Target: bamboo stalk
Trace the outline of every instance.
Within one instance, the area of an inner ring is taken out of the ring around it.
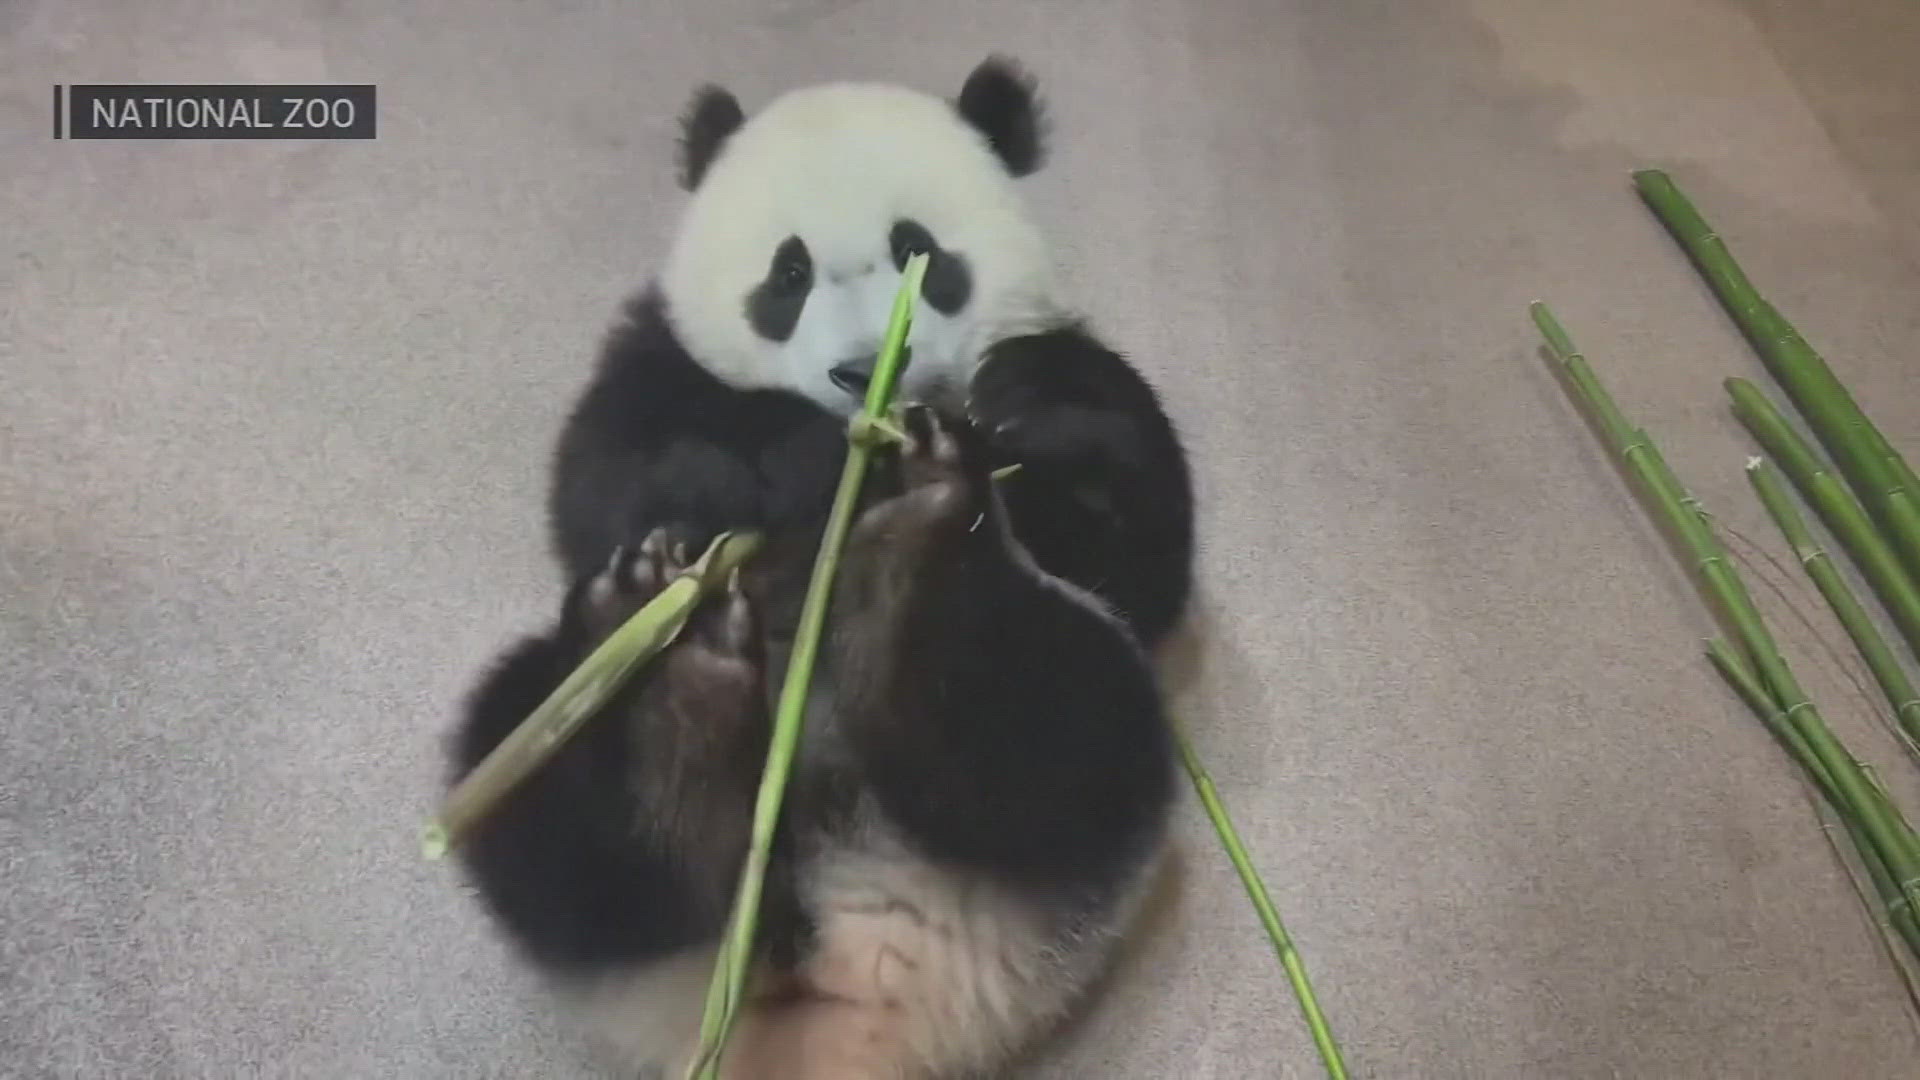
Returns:
[[[1598,421],[1610,448],[1622,459],[1631,474],[1641,477],[1649,497],[1660,499],[1662,517],[1688,550],[1700,553],[1695,565],[1688,569],[1697,577],[1710,576],[1715,582],[1706,592],[1721,619],[1731,629],[1738,629],[1733,603],[1721,602],[1722,595],[1749,609],[1755,606],[1742,581],[1730,572],[1730,563],[1703,515],[1698,512],[1698,500],[1687,494],[1656,452],[1650,439],[1628,421],[1546,305],[1535,302],[1531,309],[1533,318],[1578,396]],[[1737,633],[1735,638],[1745,649],[1746,637]]]
[[[849,450],[814,565],[776,711],[768,756],[756,802],[751,845],[736,895],[732,918],[715,966],[701,1028],[701,1049],[691,1073],[709,1080],[716,1076],[724,1047],[744,995],[770,851],[798,743],[809,687],[842,550],[852,521],[875,440],[858,435],[888,411],[915,302],[920,294],[929,257],[921,253],[908,261],[862,409],[850,427]]]
[[[1649,169],[1632,174],[1637,188],[1651,209],[1681,245],[1839,467],[1840,472],[1887,534],[1890,544],[1909,575],[1920,579],[1920,514],[1913,503],[1920,493],[1911,468],[1878,430],[1824,360],[1783,316],[1760,296],[1720,237],[1664,171]]]
[[[1785,715],[1771,693],[1724,639],[1717,637],[1706,643],[1709,657],[1742,699],[1760,715],[1760,719],[1778,736],[1789,751],[1806,769],[1820,791],[1834,808],[1847,815],[1850,829],[1858,811],[1841,796],[1825,765],[1796,727],[1785,722]],[[1867,774],[1877,803],[1883,808],[1882,813],[1900,816],[1890,797],[1863,764],[1859,766]],[[1920,846],[1920,841],[1908,829],[1908,844]]]
[[[1759,720],[1770,730],[1804,768],[1833,817],[1849,835],[1879,906],[1869,906],[1875,922],[1885,936],[1889,930],[1905,943],[1911,955],[1907,960],[1894,956],[1905,978],[1913,961],[1920,960],[1920,921],[1873,845],[1857,824],[1857,811],[1840,797],[1827,771],[1754,674],[1721,637],[1710,640],[1706,649],[1712,662]]]
[[[461,843],[496,805],[539,767],[607,701],[640,665],[673,641],[703,596],[721,587],[762,542],[758,534],[744,533],[718,536],[705,553],[613,633],[526,718],[450,791],[422,834],[423,854],[436,860]]]
[[[1906,736],[1911,750],[1920,738],[1920,698],[1898,658],[1854,594],[1825,549],[1814,540],[1775,469],[1762,458],[1751,458],[1746,467],[1751,483],[1810,578],[1828,602],[1886,696],[1901,730]]]
[[[1920,590],[1861,507],[1757,387],[1745,379],[1731,378],[1725,384],[1732,398],[1735,414],[1793,481],[1833,535],[1839,539],[1874,590],[1880,602],[1916,657],[1920,657]]]
[[[1606,427],[1610,448],[1624,461],[1630,473],[1652,497],[1656,512],[1682,536],[1697,584],[1730,617],[1754,668],[1788,723],[1797,730],[1826,771],[1838,796],[1856,811],[1859,827],[1899,888],[1899,894],[1910,908],[1920,902],[1920,846],[1896,809],[1880,795],[1872,780],[1833,734],[1805,694],[1715,536],[1643,431],[1635,430],[1631,438],[1621,436],[1626,426],[1616,405],[1545,305],[1535,302],[1532,313],[1558,363],[1572,376],[1577,392],[1595,412],[1618,418]]]
[[[1267,890],[1223,804],[1211,778],[1186,735],[1176,727],[1174,732],[1183,764],[1209,818],[1239,876],[1279,958],[1291,984],[1330,1080],[1346,1080],[1347,1070],[1340,1050],[1323,1013],[1302,960],[1276,909]]]
[[[1715,637],[1706,642],[1707,655],[1736,693],[1805,770],[1822,796],[1838,811],[1850,819],[1853,812],[1840,796],[1828,771],[1797,729],[1788,722],[1767,689],[1725,638]]]

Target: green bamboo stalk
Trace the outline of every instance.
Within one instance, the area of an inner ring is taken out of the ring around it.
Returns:
[[[1731,619],[1757,672],[1789,724],[1795,727],[1826,770],[1839,797],[1857,812],[1860,828],[1897,884],[1909,907],[1920,906],[1920,847],[1897,810],[1881,798],[1871,779],[1825,724],[1799,684],[1711,529],[1643,432],[1623,437],[1626,425],[1616,405],[1546,307],[1536,301],[1531,310],[1558,363],[1569,373],[1578,392],[1595,412],[1621,419],[1607,426],[1610,446],[1652,498],[1656,510],[1685,541],[1695,579]]]
[[[1909,749],[1915,749],[1915,740],[1920,740],[1920,698],[1898,658],[1853,593],[1823,546],[1816,543],[1777,473],[1764,459],[1755,457],[1747,465],[1748,478],[1797,557],[1842,624],[1886,696],[1901,731],[1907,736]]]
[[[1920,921],[1859,824],[1857,812],[1839,796],[1826,769],[1757,678],[1723,638],[1714,638],[1707,643],[1708,657],[1750,709],[1802,765],[1831,814],[1848,834],[1878,905],[1868,905],[1875,922],[1885,936],[1889,931],[1907,946],[1909,955],[1904,958],[1888,943],[1905,980],[1914,961],[1920,961]]]
[[[1767,689],[1725,638],[1716,636],[1706,643],[1707,655],[1726,681],[1741,699],[1805,770],[1821,795],[1844,817],[1851,819],[1854,811],[1840,796],[1827,769],[1797,729],[1789,723]]]
[[[1176,726],[1174,733],[1183,764],[1209,818],[1238,873],[1290,981],[1330,1080],[1346,1080],[1347,1072],[1343,1057],[1319,1004],[1303,962],[1276,909],[1267,890],[1223,804],[1211,778],[1186,735]]]
[[[702,597],[721,587],[762,542],[757,533],[721,534],[700,558],[616,630],[523,721],[450,791],[422,834],[422,852],[430,859],[439,859],[465,839],[503,797],[531,775],[607,701],[639,666],[674,640]]]
[[[767,761],[757,796],[749,853],[736,894],[731,923],[718,955],[702,1021],[700,1054],[690,1073],[710,1080],[716,1077],[725,1042],[737,1017],[747,981],[761,897],[773,839],[797,748],[808,691],[842,550],[853,521],[859,494],[876,440],[858,434],[888,412],[912,315],[927,268],[929,257],[921,253],[908,260],[862,409],[850,429],[849,450],[813,568],[778,702]]]
[[[1782,741],[1791,754],[1804,766],[1820,791],[1837,811],[1844,813],[1851,822],[1857,820],[1857,811],[1841,797],[1826,767],[1797,728],[1785,722],[1785,715],[1769,691],[1724,638],[1715,637],[1707,643],[1708,656],[1744,701],[1760,713],[1760,718]],[[1898,817],[1900,812],[1866,766],[1855,762],[1869,777],[1877,803],[1882,807],[1881,812]],[[1909,845],[1920,846],[1920,838],[1915,838],[1909,829]]]
[[[1912,501],[1920,496],[1911,468],[1877,429],[1825,361],[1783,316],[1760,296],[1723,241],[1665,172],[1648,168],[1632,174],[1637,188],[1651,209],[1681,245],[1835,461],[1844,477],[1888,535],[1889,543],[1909,574],[1920,579],[1920,515]]]
[[[1873,588],[1882,605],[1916,657],[1920,657],[1920,591],[1887,542],[1846,489],[1757,387],[1746,379],[1730,378],[1724,383],[1732,398],[1735,414],[1787,474],[1830,531],[1842,543]]]
[[[1599,424],[1609,446],[1635,475],[1642,476],[1649,496],[1659,498],[1662,516],[1688,550],[1699,554],[1691,572],[1714,579],[1708,595],[1722,621],[1731,629],[1737,629],[1733,603],[1720,603],[1722,596],[1747,608],[1755,606],[1742,581],[1731,572],[1731,565],[1702,513],[1698,513],[1699,501],[1686,492],[1659,456],[1651,440],[1628,421],[1546,306],[1536,302],[1531,308],[1533,318],[1568,379]],[[1736,633],[1736,639],[1745,647],[1745,637]]]

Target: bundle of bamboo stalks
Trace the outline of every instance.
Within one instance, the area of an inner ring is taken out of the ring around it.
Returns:
[[[1787,543],[1848,634],[1885,696],[1891,725],[1912,752],[1920,743],[1920,701],[1908,668],[1920,660],[1920,493],[1911,470],[1820,356],[1780,313],[1758,294],[1724,243],[1664,172],[1644,169],[1633,176],[1642,198],[1682,246],[1837,468],[1831,468],[1757,386],[1741,377],[1726,380],[1734,411],[1765,453],[1748,460],[1747,476]],[[1731,635],[1707,642],[1708,658],[1792,756],[1846,834],[1877,902],[1874,915],[1908,978],[1920,956],[1920,839],[1875,775],[1839,741],[1805,693],[1716,535],[1711,517],[1669,468],[1647,433],[1629,422],[1545,304],[1534,303],[1531,313],[1569,385],[1685,557],[1697,585]],[[1798,510],[1781,472],[1851,558],[1905,644],[1905,657],[1891,644]]]

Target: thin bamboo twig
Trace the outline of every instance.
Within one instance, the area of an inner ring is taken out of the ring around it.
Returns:
[[[1920,496],[1911,468],[1883,436],[1820,355],[1777,310],[1760,296],[1723,241],[1663,170],[1650,169],[1634,172],[1633,179],[1644,200],[1683,248],[1837,464],[1842,475],[1888,535],[1889,542],[1909,574],[1920,579],[1920,515],[1912,501]]]
[[[731,923],[719,952],[702,1021],[700,1053],[691,1073],[713,1080],[744,994],[770,851],[798,743],[807,695],[842,550],[852,521],[875,440],[855,434],[887,413],[900,367],[900,359],[929,258],[921,253],[908,261],[862,410],[850,427],[849,450],[814,565],[776,711],[768,757],[756,802],[751,845],[736,895]]]
[[[1732,378],[1725,381],[1736,415],[1786,473],[1829,530],[1848,551],[1915,656],[1920,658],[1920,590],[1886,541],[1848,491],[1756,386],[1746,379]]]
[[[557,751],[618,689],[639,666],[673,641],[703,596],[723,586],[738,567],[759,548],[762,539],[755,533],[721,534],[705,553],[596,648],[586,660],[444,797],[439,811],[422,832],[422,852],[430,859],[438,859],[458,845],[503,798]]]
[[[1611,449],[1622,458],[1631,473],[1652,496],[1656,511],[1683,537],[1697,584],[1730,616],[1752,662],[1788,722],[1797,729],[1828,774],[1841,799],[1857,811],[1859,827],[1883,861],[1910,906],[1920,906],[1920,846],[1895,807],[1881,797],[1872,780],[1828,728],[1800,686],[1710,528],[1644,432],[1635,430],[1633,440],[1622,440],[1616,432],[1623,424],[1609,426]],[[1536,301],[1531,310],[1559,364],[1572,376],[1576,388],[1594,411],[1620,418],[1619,410],[1547,308]]]
[[[1920,696],[1891,647],[1847,584],[1824,547],[1816,543],[1775,469],[1763,459],[1755,456],[1746,466],[1750,481],[1805,570],[1833,610],[1887,698],[1904,741],[1910,751],[1920,753]]]
[[[1273,903],[1269,893],[1220,798],[1212,780],[1187,736],[1176,726],[1174,732],[1183,764],[1209,819],[1235,867],[1289,979],[1330,1080],[1346,1080],[1347,1073],[1342,1054],[1321,1009],[1304,964]]]

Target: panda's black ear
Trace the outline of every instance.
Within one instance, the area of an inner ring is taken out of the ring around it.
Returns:
[[[744,113],[733,94],[720,86],[709,84],[698,88],[680,118],[680,178],[682,187],[689,192],[696,189],[727,140],[745,121]]]
[[[990,145],[1014,177],[1024,177],[1036,171],[1044,161],[1045,118],[1034,80],[1013,59],[993,55],[981,63],[968,77],[954,106],[964,119],[986,137]]]

